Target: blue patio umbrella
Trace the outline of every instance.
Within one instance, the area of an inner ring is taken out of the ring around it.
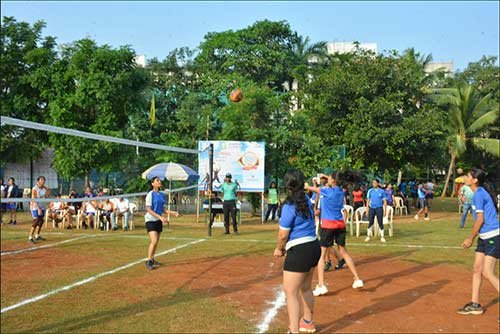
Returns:
[[[169,162],[170,163],[160,163],[153,166],[148,169],[141,174],[142,178],[150,180],[158,176],[162,180],[168,179],[169,183],[169,190],[171,189],[171,185],[172,181],[183,181],[192,182],[197,181],[199,177],[198,173],[189,167],[181,164]],[[171,192],[169,191],[168,196],[168,209],[170,212]],[[170,214],[168,214],[168,221],[170,217]]]

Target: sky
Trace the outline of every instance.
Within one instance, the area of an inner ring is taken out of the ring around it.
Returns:
[[[454,61],[454,69],[464,69],[469,62],[477,61],[484,55],[499,55],[499,1],[471,2],[446,1],[440,2],[380,2],[272,1],[238,2],[211,1],[161,2],[136,2],[114,1],[109,2],[19,1],[1,1],[2,16],[12,16],[18,20],[31,23],[43,19],[47,25],[45,34],[57,37],[58,43],[66,43],[87,37],[94,39],[100,44],[108,44],[114,47],[129,45],[139,54],[149,59],[156,57],[163,60],[173,48],[187,46],[193,48],[199,45],[207,32],[242,29],[258,20],[287,20],[293,29],[303,36],[309,36],[312,41],[358,41],[362,43],[377,42],[379,52],[394,49],[401,51],[411,47],[424,54],[432,54],[434,61]]]

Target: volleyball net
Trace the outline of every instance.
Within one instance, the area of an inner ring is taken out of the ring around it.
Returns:
[[[1,126],[11,126],[23,129],[28,129],[53,133],[63,136],[69,136],[79,138],[82,140],[91,140],[106,143],[111,143],[128,147],[132,147],[136,150],[142,148],[186,154],[197,156],[191,161],[196,161],[198,154],[198,150],[180,147],[176,147],[121,138],[66,128],[40,123],[22,120],[10,117],[1,116]],[[85,197],[83,193],[83,185],[80,178],[78,189],[76,189],[77,196],[70,198],[69,190],[67,193],[62,193],[58,183],[57,187],[47,182],[45,186],[52,190],[48,198],[39,198],[35,199],[31,198],[31,188],[34,184],[29,185],[30,193],[25,190],[24,197],[14,197],[6,198],[8,188],[6,186],[5,191],[0,200],[1,204],[12,203],[26,203],[30,202],[49,203],[55,203],[59,202],[70,203],[78,203],[88,201],[104,201],[119,198],[126,198],[132,201],[136,201],[143,204],[147,191],[139,191],[126,193],[121,189],[114,190],[106,184],[98,182],[93,182],[93,197]],[[189,194],[192,198],[196,191],[198,184],[190,184],[184,186],[179,182],[174,182],[177,188],[161,190],[168,194],[183,194],[182,198],[176,196],[172,196],[175,205],[187,207],[188,201],[190,205],[192,200],[185,197]],[[132,175],[121,175],[122,181],[122,185],[127,183],[127,178],[131,179]],[[4,170],[4,181],[12,175],[7,175],[9,170]],[[100,166],[94,166],[94,171],[100,172]],[[137,179],[142,171],[132,176]],[[144,180],[141,189],[149,180]],[[60,193],[60,198],[55,196]],[[118,169],[115,173],[121,173]],[[36,183],[36,177],[32,182]],[[110,155],[110,159],[115,158]],[[180,199],[181,203],[177,203]]]

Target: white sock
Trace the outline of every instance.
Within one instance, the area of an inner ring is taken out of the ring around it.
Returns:
[[[372,227],[371,227],[369,228],[368,228],[367,232],[367,236],[370,237],[372,236]]]
[[[384,238],[384,230],[382,229],[380,230],[381,238]]]
[[[33,238],[34,237],[30,235],[28,239],[28,240],[32,240]]]
[[[35,238],[38,238],[40,236],[37,234],[35,234]]]

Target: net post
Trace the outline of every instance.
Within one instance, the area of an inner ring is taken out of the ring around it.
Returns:
[[[213,161],[214,147],[213,143],[210,143],[209,146],[209,153],[208,151],[209,157],[209,195],[208,202],[209,206],[208,211],[209,215],[208,232],[208,236],[212,235],[212,201],[213,181]]]

